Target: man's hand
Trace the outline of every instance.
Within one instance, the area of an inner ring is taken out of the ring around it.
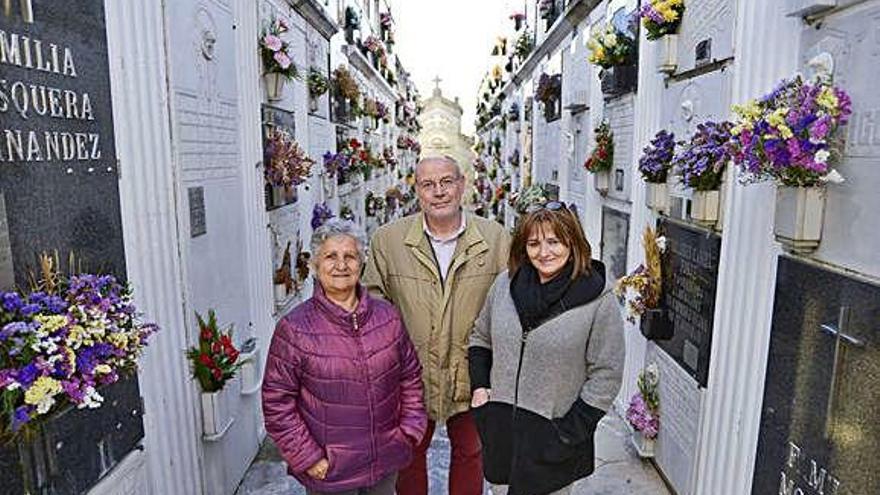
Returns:
[[[326,477],[329,466],[329,462],[326,458],[322,458],[305,472],[311,477],[318,480],[322,480]]]
[[[483,405],[489,401],[491,389],[485,388],[478,388],[474,390],[472,395],[471,406],[473,408],[477,408]]]

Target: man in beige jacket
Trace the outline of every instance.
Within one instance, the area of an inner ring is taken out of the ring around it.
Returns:
[[[483,484],[481,446],[475,424],[469,412],[470,390],[467,353],[469,335],[489,289],[498,273],[506,268],[510,237],[500,224],[462,211],[461,202],[466,180],[454,159],[447,157],[423,159],[415,169],[416,188],[422,212],[381,227],[371,241],[369,257],[362,280],[370,291],[389,300],[400,310],[422,365],[426,404],[430,419],[426,436],[416,448],[412,464],[399,473],[396,492],[401,495],[428,495],[426,456],[436,422],[445,422],[451,444],[449,493],[453,495],[481,494]]]

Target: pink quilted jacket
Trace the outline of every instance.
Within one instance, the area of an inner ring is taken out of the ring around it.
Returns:
[[[413,447],[423,438],[427,423],[418,358],[397,310],[387,302],[371,297],[362,287],[358,287],[359,304],[353,313],[348,313],[328,299],[318,286],[313,297],[296,307],[278,323],[270,346],[262,388],[262,402],[266,428],[288,465],[289,472],[308,488],[318,491],[333,492],[371,486],[390,474],[400,470],[410,462]],[[325,480],[315,480],[304,472],[323,457],[328,459],[330,466]]]

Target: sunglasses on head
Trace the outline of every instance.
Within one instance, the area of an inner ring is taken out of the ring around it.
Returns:
[[[526,213],[529,214],[544,209],[551,211],[567,210],[566,206],[563,202],[555,201],[547,201],[549,202],[535,204],[531,205],[526,209]]]

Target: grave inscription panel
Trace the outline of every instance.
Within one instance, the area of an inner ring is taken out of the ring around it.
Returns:
[[[875,417],[880,405],[880,391],[876,386],[880,373],[880,285],[871,284],[786,256],[779,256],[770,343],[752,494],[857,495],[880,493],[880,460],[876,453],[880,435],[880,424]]]
[[[657,341],[658,345],[665,351],[704,388],[707,384],[714,318],[714,312],[721,244],[721,237],[712,232],[669,219],[659,219],[658,232],[666,237],[666,251],[663,256],[662,267],[662,291],[660,307],[667,310],[674,327],[673,337],[669,340]]]

